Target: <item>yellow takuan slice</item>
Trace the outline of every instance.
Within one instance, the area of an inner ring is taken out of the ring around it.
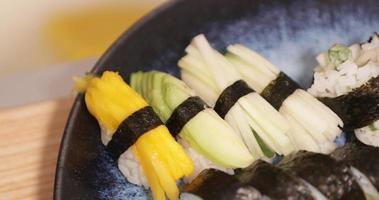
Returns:
[[[190,175],[193,170],[193,165],[192,161],[185,153],[183,149],[175,140],[164,125],[160,125],[142,135],[135,143],[132,147],[133,152],[142,166],[145,175],[153,192],[153,196],[155,200],[164,200],[166,195],[170,200],[175,200],[179,199],[179,190],[176,184],[176,180],[184,176]],[[101,127],[109,134],[113,134],[121,123],[129,116],[135,112],[148,105],[145,100],[128,85],[123,80],[117,73],[106,71],[101,77],[89,76],[82,79],[77,79],[77,87],[81,92],[85,92],[85,101],[89,111],[98,121]]]

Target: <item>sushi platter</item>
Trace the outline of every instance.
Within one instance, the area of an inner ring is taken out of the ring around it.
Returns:
[[[281,63],[274,62],[264,52],[268,47],[255,40],[240,40],[217,38],[218,43],[212,42],[215,36],[214,27],[207,22],[208,28],[199,28],[194,32],[189,32],[180,44],[172,43],[172,51],[145,65],[140,59],[149,56],[147,49],[135,50],[132,39],[123,47],[116,44],[92,72],[73,78],[78,97],[66,131],[71,132],[70,145],[76,144],[77,149],[72,147],[60,153],[63,160],[69,155],[82,155],[83,160],[60,162],[62,168],[58,175],[56,199],[81,198],[77,192],[83,189],[70,187],[63,180],[72,175],[71,168],[78,169],[73,182],[96,190],[95,194],[88,194],[87,198],[113,199],[196,200],[282,200],[289,199],[342,200],[379,199],[379,37],[374,26],[367,37],[358,41],[331,41],[312,54],[314,62],[304,64],[313,78],[306,84],[291,73],[288,63],[292,58],[287,58]],[[237,19],[241,14],[250,20],[257,16],[250,13],[251,9],[280,9],[284,6],[295,9],[299,6],[292,1],[270,5],[241,1],[232,5],[242,11],[237,14],[219,2],[205,1],[226,11],[219,14],[227,20],[229,16],[227,12],[235,13]],[[307,0],[304,8],[332,9]],[[141,28],[141,35],[150,31],[154,18],[147,18],[146,32]],[[121,67],[129,60],[141,62],[128,68]],[[274,44],[270,55],[279,55]],[[299,64],[295,64],[298,68],[295,72],[302,77]],[[133,29],[124,37],[133,37]],[[62,192],[64,188],[71,188],[72,192]],[[356,9],[352,3],[346,9]],[[180,7],[186,4],[167,4]],[[227,34],[238,35],[235,30]],[[254,32],[240,34],[238,38]],[[178,33],[174,33],[174,37],[183,37]],[[318,44],[306,43],[309,47]],[[114,61],[107,58],[115,55]],[[82,153],[92,151],[89,156]],[[227,26],[234,27],[235,21]],[[144,37],[139,44],[145,44]],[[87,143],[95,138],[95,143]],[[105,184],[98,186],[99,181]],[[92,132],[91,139],[87,135]]]

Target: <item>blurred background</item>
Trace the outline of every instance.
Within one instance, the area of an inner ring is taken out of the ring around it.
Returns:
[[[117,38],[141,17],[164,2],[165,0],[20,0],[0,0],[0,112],[0,138],[7,138],[0,140],[0,200],[49,200],[53,199],[54,178],[59,148],[68,115],[74,100],[73,84],[72,77],[81,75],[90,70],[98,59]]]
[[[1,46],[0,51],[0,108],[7,108],[44,100],[62,97],[70,94],[72,86],[71,77],[76,74],[82,74],[90,69],[105,50],[129,27],[142,16],[167,0],[67,0],[63,1],[53,0],[0,0],[0,42]]]

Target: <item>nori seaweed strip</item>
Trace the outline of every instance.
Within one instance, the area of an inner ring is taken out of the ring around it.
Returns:
[[[285,157],[277,166],[281,168],[292,175],[300,177],[315,187],[328,198],[332,200],[356,200],[365,199],[364,194],[352,174],[351,174],[348,166],[338,161],[327,155],[323,154],[304,151],[300,151]]]
[[[251,165],[247,168],[243,169],[240,173],[236,175],[241,182],[249,185],[259,190],[263,194],[273,199],[284,200],[290,199],[297,200],[314,199],[311,192],[305,184],[299,179],[285,172],[285,171],[262,160],[258,160]]]
[[[196,96],[197,97],[190,97],[188,98],[184,101],[176,108],[175,109],[168,120],[166,121],[166,125],[173,137],[177,137],[175,136],[180,133],[180,132],[187,122],[189,121],[194,117],[200,112],[204,110],[207,106],[205,102],[200,98]]]
[[[119,156],[123,153],[138,140],[139,137],[145,133],[163,124],[162,122],[149,105],[135,112],[124,120],[119,126],[115,133],[113,134],[112,138],[106,146],[106,150],[109,152],[113,159],[118,160]]]
[[[272,106],[278,110],[281,106],[285,99],[291,95],[296,89],[300,89],[300,86],[283,72],[280,72],[277,78],[274,80],[267,86],[265,88],[261,93],[261,96],[269,102]]]
[[[247,199],[252,200],[270,200],[270,198],[264,196],[256,189],[243,183],[239,182],[237,178],[231,175],[225,173],[221,171],[214,169],[208,169],[201,172],[189,185],[185,186],[184,191],[198,196],[205,200],[243,200]]]
[[[367,41],[367,43],[371,43],[374,38],[374,36],[375,34],[378,38],[379,36],[377,32],[374,32],[372,36],[370,36],[370,37]],[[363,45],[364,43],[363,44],[361,43],[360,45]]]
[[[379,148],[365,145],[361,144],[356,144],[350,143],[336,150],[330,155],[334,158],[342,162],[354,167],[367,176],[367,177],[377,190],[379,191]]]
[[[228,112],[240,98],[250,93],[254,92],[254,90],[249,87],[246,82],[242,80],[238,80],[231,85],[224,89],[222,93],[220,95],[215,104],[214,109],[219,115],[221,118],[225,118],[225,117]]]
[[[365,84],[344,95],[339,96],[334,98],[324,97],[318,99],[321,101],[333,110],[344,121],[344,125],[343,129],[346,131],[350,131],[359,128],[364,127],[379,119],[379,76],[371,79]]]

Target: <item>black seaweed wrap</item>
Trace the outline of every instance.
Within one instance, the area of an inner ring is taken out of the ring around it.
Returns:
[[[194,117],[200,112],[204,110],[207,106],[205,102],[200,98],[196,96],[197,97],[190,97],[181,103],[173,112],[168,120],[167,119],[166,125],[170,132],[175,138],[177,134],[179,134],[182,129],[188,121],[189,121]]]
[[[300,177],[315,187],[329,199],[332,200],[364,200],[365,198],[364,194],[353,176],[350,172],[349,166],[337,161],[328,155],[303,151],[296,152],[285,157],[277,166],[281,168],[292,175]]]
[[[111,155],[113,159],[118,160],[119,156],[123,153],[138,140],[139,137],[145,133],[163,124],[162,122],[150,106],[147,106],[137,111],[128,117],[121,123],[109,142],[106,147],[107,150]]]
[[[193,194],[198,196],[205,200],[243,200],[247,199],[252,200],[270,200],[270,198],[264,196],[255,188],[251,186],[239,182],[237,178],[233,176],[217,170],[215,169],[207,169],[202,172],[188,185],[184,189],[185,192]]]
[[[367,177],[377,190],[379,191],[379,148],[365,145],[361,144],[356,144],[350,143],[346,145],[335,150],[331,155],[334,158],[342,162],[352,166],[359,170],[362,173],[367,176]]]
[[[332,109],[343,121],[344,125],[343,129],[346,131],[351,131],[358,128],[364,127],[370,124],[379,119],[379,76],[371,79],[365,84],[344,95],[333,98],[323,97],[325,98],[319,98],[322,102]]]
[[[236,175],[241,182],[249,185],[259,190],[262,194],[267,196],[273,199],[284,200],[290,199],[297,200],[309,200],[314,199],[308,187],[298,178],[287,173],[283,170],[273,165],[261,160],[258,160],[250,166],[244,169]]]
[[[279,110],[279,109],[286,98],[287,99],[296,89],[300,89],[300,86],[283,72],[280,72],[277,78],[274,80],[267,86],[265,88],[261,93],[261,96],[272,105],[275,109]]]
[[[225,118],[225,117],[228,112],[240,98],[250,93],[251,93],[255,91],[249,87],[245,81],[241,80],[235,82],[231,85],[224,89],[223,91],[217,100],[214,109],[218,114],[221,118]]]

